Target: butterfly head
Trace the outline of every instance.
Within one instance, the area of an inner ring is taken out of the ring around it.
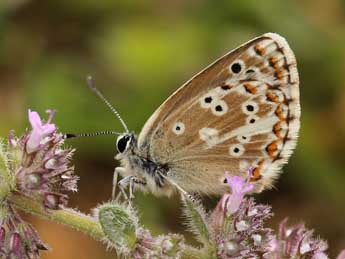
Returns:
[[[126,153],[133,145],[134,141],[134,135],[130,133],[125,133],[119,136],[118,137],[116,141],[116,147],[118,152],[124,154],[122,153]]]

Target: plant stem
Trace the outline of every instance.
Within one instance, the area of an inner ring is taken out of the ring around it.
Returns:
[[[49,210],[44,208],[40,203],[33,201],[33,200],[18,193],[15,193],[9,197],[11,203],[19,209],[31,214],[33,214],[45,219],[49,220],[53,222],[59,223],[72,228],[92,237],[97,240],[102,241],[105,237],[102,229],[99,223],[92,217],[76,211],[72,209],[67,208],[59,210]]]
[[[188,246],[182,251],[181,258],[184,259],[208,259],[213,257],[210,257],[205,249],[199,249],[201,250]]]

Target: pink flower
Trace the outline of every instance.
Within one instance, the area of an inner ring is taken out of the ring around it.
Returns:
[[[32,130],[29,137],[28,142],[27,140],[26,150],[29,154],[34,152],[38,150],[40,145],[42,144],[42,141],[56,130],[56,128],[55,124],[50,123],[52,118],[54,114],[54,110],[48,110],[49,116],[48,121],[44,124],[41,119],[38,113],[34,111],[29,110],[28,114],[30,123],[32,127]]]
[[[287,222],[287,218],[280,223],[278,237],[278,245],[273,253],[279,258],[301,258],[322,259],[326,259],[329,257],[324,253],[328,246],[326,242],[321,239],[313,237],[313,230],[305,228],[304,224],[300,224],[288,227]]]
[[[230,176],[227,171],[225,174],[227,182],[231,188],[232,192],[231,194],[225,194],[222,198],[222,208],[227,210],[227,214],[230,215],[237,211],[246,193],[250,192],[253,189],[253,185],[249,183],[249,178],[246,180],[239,176]]]
[[[20,164],[15,164],[13,168],[16,173],[16,186],[18,191],[43,203],[46,208],[53,209],[58,209],[67,204],[68,196],[63,192],[68,191],[76,191],[78,178],[74,173],[74,167],[69,164],[74,150],[67,148],[63,148],[64,139],[62,134],[56,131],[56,126],[51,122],[55,112],[52,110],[46,110],[49,114],[48,120],[44,123],[37,112],[29,110],[29,120],[33,130],[28,132],[18,139],[12,133],[9,137],[9,146],[17,152],[22,152],[22,160]]]

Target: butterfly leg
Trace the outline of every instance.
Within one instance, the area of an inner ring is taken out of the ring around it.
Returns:
[[[120,175],[124,175],[125,169],[126,168],[120,167],[116,167],[114,171],[113,177],[112,192],[112,200],[116,199],[115,198],[116,192],[117,183],[119,174]]]
[[[171,172],[162,173],[164,172],[157,171],[158,174],[169,183],[177,189],[180,193],[184,195],[189,196],[189,194],[181,187],[174,181],[173,182],[172,177],[169,177],[170,173]]]
[[[130,200],[128,198],[128,196],[125,191],[125,189],[129,184],[130,188],[132,184],[131,185],[132,179],[135,176],[128,176],[124,178],[119,181],[118,184],[120,191],[126,200]],[[131,194],[132,190],[131,192],[130,190],[130,196]]]
[[[135,197],[134,196],[133,192],[135,185],[140,185],[145,186],[146,184],[146,182],[134,176],[128,176],[122,179],[118,182],[119,188],[126,200],[131,200]],[[129,187],[129,198],[124,190],[128,185]]]

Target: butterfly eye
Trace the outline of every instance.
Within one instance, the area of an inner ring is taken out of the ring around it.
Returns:
[[[122,153],[127,150],[128,147],[131,139],[132,138],[128,135],[123,135],[118,137],[116,145],[118,152]]]

